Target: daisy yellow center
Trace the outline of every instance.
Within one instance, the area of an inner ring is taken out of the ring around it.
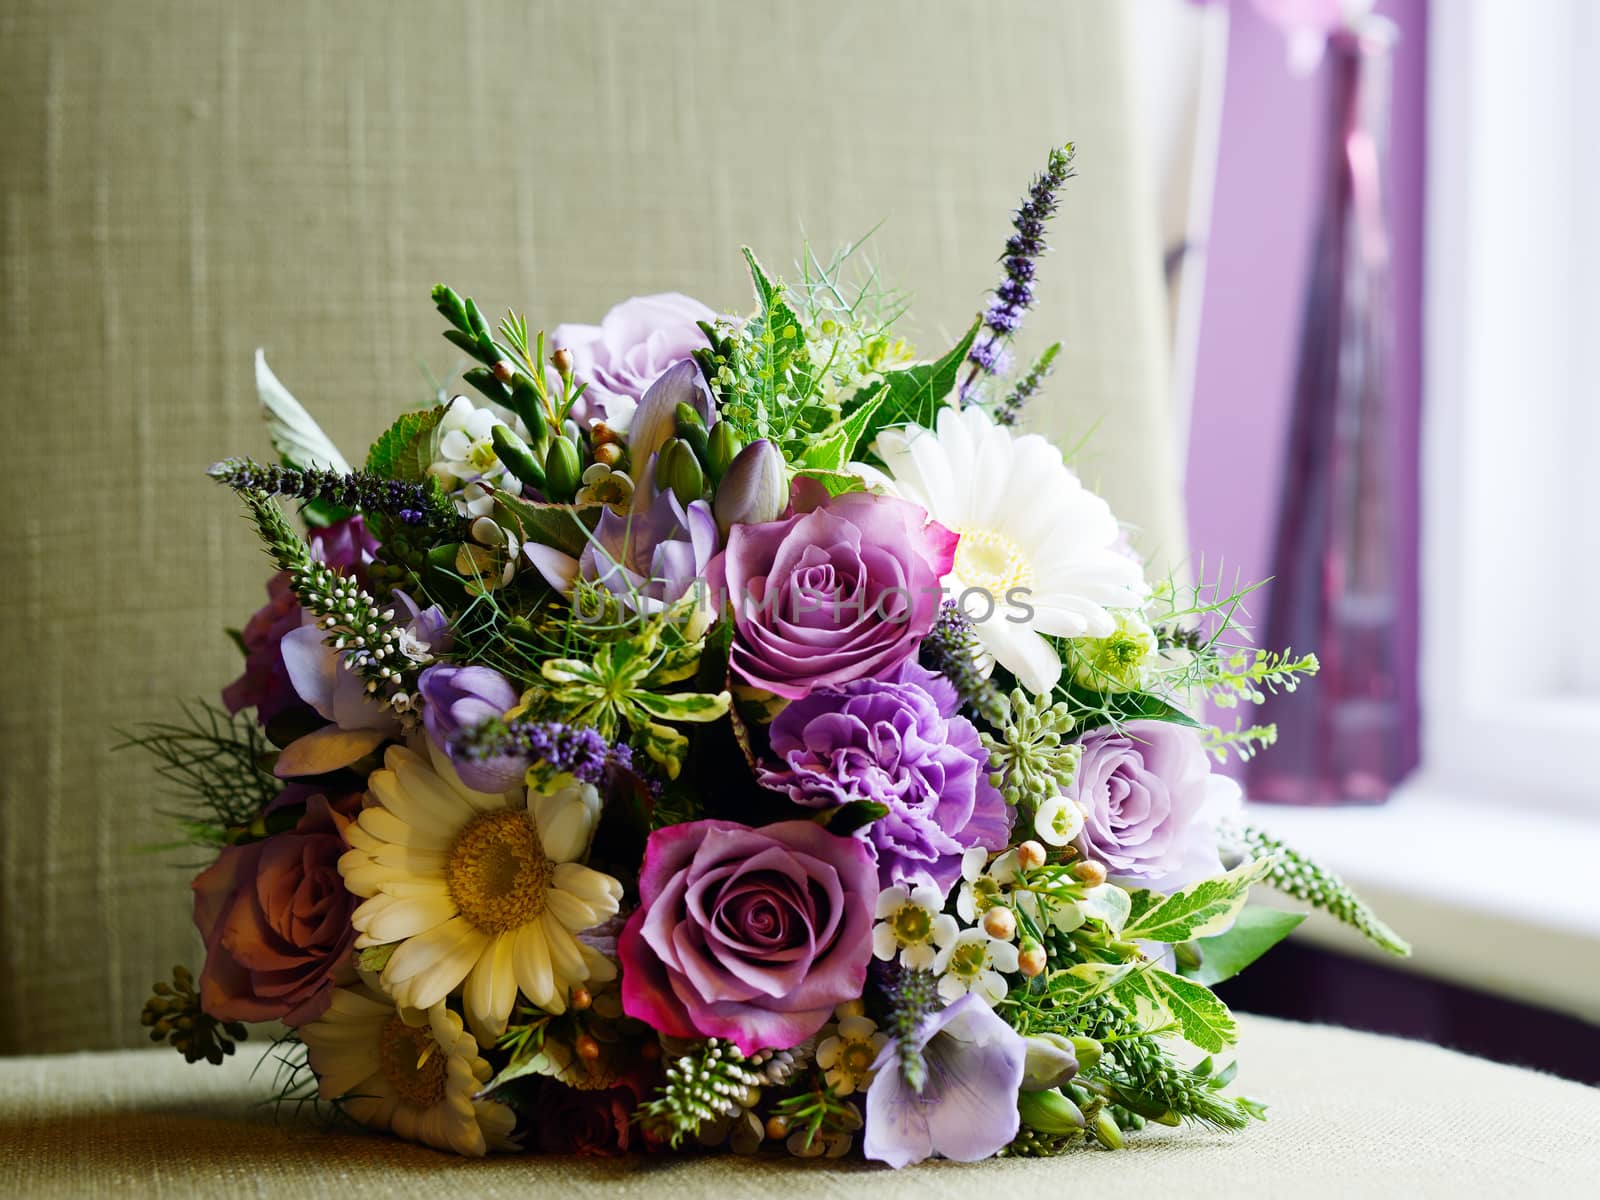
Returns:
[[[924,908],[913,904],[905,904],[895,910],[890,919],[890,927],[897,941],[902,945],[918,944],[926,941],[930,936],[932,927],[932,917]]]
[[[523,811],[501,810],[478,815],[464,827],[449,850],[445,870],[448,890],[460,913],[476,928],[495,934],[518,929],[543,913],[553,870],[529,816]]]
[[[852,1076],[857,1077],[865,1075],[870,1069],[876,1056],[870,1041],[850,1040],[845,1043],[841,1051],[839,1065]]]
[[[986,947],[977,942],[969,942],[960,946],[953,952],[950,965],[951,971],[959,977],[975,977],[987,967],[988,953]]]
[[[984,528],[960,528],[953,570],[966,587],[984,590],[1000,600],[1013,588],[1032,588],[1035,575],[1031,562],[1014,540],[1001,531]]]
[[[382,1026],[379,1037],[379,1049],[381,1072],[403,1102],[417,1109],[431,1108],[443,1100],[446,1092],[446,1056],[425,1029],[408,1026],[399,1016],[394,1016]]]

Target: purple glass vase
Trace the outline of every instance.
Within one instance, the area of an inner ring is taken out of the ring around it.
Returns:
[[[1278,744],[1248,765],[1248,792],[1253,800],[1299,804],[1377,803],[1386,799],[1408,764],[1399,672],[1412,668],[1397,659],[1402,527],[1394,507],[1389,361],[1393,327],[1389,250],[1381,182],[1387,141],[1392,30],[1381,26],[1331,34],[1321,75],[1327,89],[1325,162],[1321,206],[1299,352],[1265,627],[1267,645],[1317,653],[1323,669],[1293,693],[1268,696],[1261,717],[1278,725]]]

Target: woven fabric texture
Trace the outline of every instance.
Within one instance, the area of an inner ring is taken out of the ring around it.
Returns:
[[[1066,343],[1042,423],[1068,446],[1094,431],[1077,462],[1161,557],[1180,558],[1183,544],[1167,413],[1164,315],[1153,206],[1131,129],[1125,12],[1106,2],[989,4],[832,0],[782,6],[700,0],[432,3],[415,0],[217,4],[196,0],[9,0],[0,10],[0,357],[12,434],[0,446],[0,547],[8,597],[0,758],[0,1054],[103,1048],[138,1040],[137,1012],[151,980],[177,960],[197,962],[181,855],[140,851],[171,836],[147,761],[110,753],[115,726],[173,717],[178,697],[213,697],[239,666],[222,628],[240,625],[262,600],[266,567],[232,501],[201,474],[218,457],[268,449],[254,409],[252,350],[263,345],[275,370],[350,455],[464,364],[442,338],[427,292],[443,279],[495,311],[525,307],[534,326],[599,318],[608,304],[635,293],[679,289],[729,311],[750,302],[738,247],[747,243],[787,275],[806,237],[822,253],[871,229],[873,258],[916,299],[914,335],[936,353],[972,319],[993,279],[1010,208],[1053,142],[1078,140],[1080,177],[1069,185],[1024,353],[1058,337]]]
[[[650,1196],[651,1200],[696,1200],[707,1197],[789,1200],[857,1194],[961,1200],[974,1194],[1180,1195],[1187,1197],[1456,1197],[1466,1195],[1567,1196],[1590,1194],[1600,1163],[1600,1091],[1419,1044],[1345,1031],[1243,1017],[1241,1086],[1272,1105],[1268,1121],[1236,1135],[1149,1127],[1119,1153],[1086,1150],[1055,1160],[1007,1160],[971,1166],[938,1162],[896,1174],[868,1164],[761,1158],[548,1159],[528,1156],[468,1162],[377,1136],[328,1130],[306,1117],[274,1116],[258,1104],[271,1072],[248,1078],[260,1048],[245,1047],[221,1069],[186,1065],[169,1050],[22,1058],[0,1062],[0,1160],[8,1164],[0,1191],[41,1200],[80,1196],[159,1195],[169,1200],[220,1195],[328,1200],[371,1194],[402,1200],[467,1195],[493,1200],[557,1194],[565,1198]]]

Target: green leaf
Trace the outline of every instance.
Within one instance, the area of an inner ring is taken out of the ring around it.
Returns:
[[[704,723],[717,720],[727,713],[731,700],[730,693],[725,691],[717,694],[685,693],[667,695],[645,692],[635,692],[630,695],[630,700],[649,715],[661,720],[680,722]]]
[[[1126,977],[1115,989],[1119,997],[1133,1002],[1142,1019],[1154,1023],[1175,1022],[1183,1038],[1194,1046],[1211,1053],[1221,1052],[1237,1040],[1237,1025],[1226,1005],[1201,984],[1156,968],[1151,968]]]
[[[831,496],[843,495],[847,493],[866,490],[865,482],[858,476],[850,473],[819,469],[805,468],[794,472],[795,476],[816,480],[826,488]]]
[[[1197,966],[1181,971],[1185,976],[1205,985],[1213,985],[1233,977],[1289,935],[1307,915],[1258,905],[1247,906],[1240,911],[1230,929],[1214,936],[1198,939],[1199,961]]]
[[[1126,940],[1145,940],[1173,944],[1221,932],[1244,906],[1250,886],[1269,875],[1276,859],[1264,859],[1244,863],[1223,875],[1201,881],[1189,888],[1166,896],[1146,890],[1131,892],[1131,913],[1121,935]]]
[[[831,431],[809,446],[801,460],[802,467],[840,473],[854,456],[861,439],[889,394],[887,386],[881,386]]]
[[[845,836],[887,815],[889,810],[886,805],[874,801],[856,800],[817,814],[815,821],[837,835]]]
[[[1066,701],[1080,728],[1087,730],[1102,724],[1119,724],[1135,720],[1157,720],[1199,730],[1207,728],[1204,724],[1163,698],[1150,693],[1134,692],[1104,694],[1081,686],[1064,675],[1056,690],[1057,697]]]
[[[871,404],[874,410],[864,423],[858,436],[858,442],[869,445],[884,428],[910,423],[925,427],[933,426],[940,406],[955,387],[959,372],[979,329],[981,318],[976,318],[965,334],[951,350],[936,361],[921,363],[886,373],[878,391],[859,390],[846,405],[847,416],[854,417],[861,407]]]
[[[273,446],[286,463],[299,469],[318,468],[349,474],[351,467],[315,420],[281,383],[267,364],[263,350],[257,349],[255,360],[255,373],[259,400]]]
[[[495,494],[495,518],[500,524],[517,528],[521,542],[534,542],[552,547],[575,558],[581,554],[598,523],[603,510],[603,505],[565,505],[528,501],[497,490]]]
[[[404,413],[376,440],[368,454],[366,469],[371,473],[411,483],[422,483],[427,477],[427,469],[432,460],[431,445],[432,434],[447,410],[441,406],[430,409]]]

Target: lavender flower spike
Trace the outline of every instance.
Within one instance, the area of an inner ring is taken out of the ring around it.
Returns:
[[[1045,171],[1036,176],[1022,205],[1015,211],[1013,235],[1007,240],[1001,262],[1006,274],[994,292],[984,319],[984,326],[967,355],[971,368],[961,387],[961,398],[964,402],[974,390],[980,377],[1004,373],[1008,363],[1007,344],[1021,325],[1025,315],[1034,303],[1033,283],[1039,258],[1049,249],[1043,238],[1045,224],[1057,209],[1060,188],[1071,175],[1074,147],[1071,143],[1052,151]]]
[[[977,995],[970,994],[923,1020],[913,1037],[926,1065],[926,1078],[920,1091],[907,1084],[895,1066],[900,1043],[889,1042],[874,1065],[876,1074],[866,1096],[864,1154],[897,1168],[935,1156],[966,1162],[989,1158],[1014,1139],[1021,1123],[1016,1098],[1023,1080],[1026,1052],[1024,1040]]]

